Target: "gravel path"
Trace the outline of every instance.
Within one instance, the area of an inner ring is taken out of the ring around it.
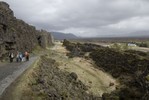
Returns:
[[[25,62],[17,63],[15,62],[7,64],[1,65],[0,66],[0,97],[2,94],[9,85],[19,76],[32,64],[35,60],[37,60],[38,57],[31,57],[29,61]]]

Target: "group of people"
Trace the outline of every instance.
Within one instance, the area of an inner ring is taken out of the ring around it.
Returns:
[[[9,56],[10,62],[14,62],[13,61],[16,57],[16,62],[21,62],[27,60],[25,61],[29,61],[29,53],[27,51],[23,53],[22,52],[18,52],[17,51],[16,56],[13,52],[9,53]]]

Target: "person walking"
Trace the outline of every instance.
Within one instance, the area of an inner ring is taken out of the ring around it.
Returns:
[[[19,56],[19,60],[21,63],[23,56],[21,52],[20,51]]]
[[[22,53],[22,61],[25,61],[25,53]]]
[[[19,52],[17,50],[16,58],[16,62],[19,62],[20,61],[19,56]]]
[[[26,50],[25,55],[26,61],[29,61],[29,54]]]
[[[13,62],[14,55],[11,51],[11,53],[9,53],[9,56],[10,62]]]

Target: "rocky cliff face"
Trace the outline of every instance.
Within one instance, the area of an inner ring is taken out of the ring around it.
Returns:
[[[42,30],[41,30],[39,35],[38,33],[38,42],[41,47],[44,48],[49,47],[47,46],[51,44],[55,41],[52,40],[54,40],[52,35],[48,32],[44,30]]]
[[[51,34],[45,31],[39,31],[33,26],[29,25],[23,21],[18,19],[15,17],[14,16],[13,11],[10,9],[8,4],[4,2],[0,2],[0,59],[9,52],[23,51],[21,52],[27,51],[31,52],[36,46],[40,46],[45,48],[45,46],[52,44],[52,38]]]

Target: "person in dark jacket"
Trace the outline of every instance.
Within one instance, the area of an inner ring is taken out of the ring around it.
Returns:
[[[9,56],[10,62],[13,62],[14,55],[11,51],[11,53],[9,53]]]

